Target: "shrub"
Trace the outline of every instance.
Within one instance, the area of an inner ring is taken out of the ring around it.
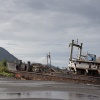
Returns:
[[[8,68],[7,67],[7,62],[8,61],[4,60],[0,62],[0,74],[4,76],[10,77],[14,76],[14,74],[9,72]]]

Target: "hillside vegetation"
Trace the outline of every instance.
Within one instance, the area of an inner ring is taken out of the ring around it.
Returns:
[[[0,62],[0,76],[9,77],[10,77],[14,76],[15,75],[10,72],[9,71],[7,67],[7,62],[8,61],[4,60]]]

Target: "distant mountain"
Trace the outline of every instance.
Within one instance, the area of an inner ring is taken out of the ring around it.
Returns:
[[[6,50],[4,48],[0,47],[0,61],[4,60],[11,61],[18,61],[18,59],[11,54]]]

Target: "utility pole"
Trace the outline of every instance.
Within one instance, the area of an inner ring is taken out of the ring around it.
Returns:
[[[49,63],[49,67],[51,67],[51,56],[50,51],[48,55],[47,53],[47,66]]]
[[[49,55],[50,63],[50,68],[51,66],[51,56],[49,51]]]

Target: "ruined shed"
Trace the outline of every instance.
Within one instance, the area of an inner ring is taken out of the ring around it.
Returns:
[[[17,62],[10,62],[12,61],[8,62],[7,63],[8,70],[13,72],[16,71],[26,71],[27,67],[27,66],[24,62],[23,64],[21,60]]]

